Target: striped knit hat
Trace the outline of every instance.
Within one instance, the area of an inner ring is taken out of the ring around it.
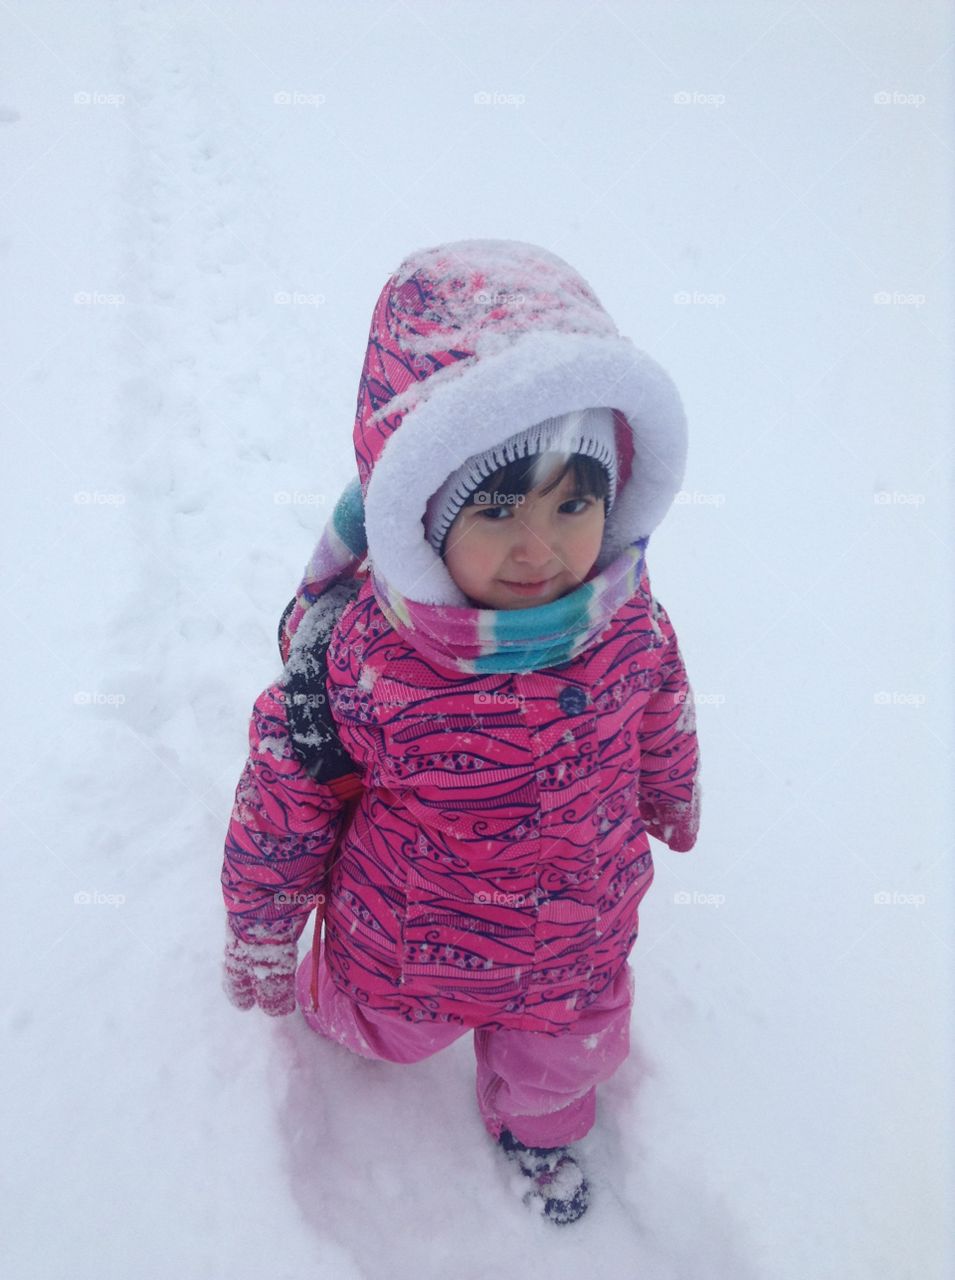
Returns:
[[[425,517],[426,539],[441,556],[445,538],[458,513],[481,482],[500,468],[517,459],[547,452],[556,452],[568,457],[577,452],[596,459],[607,471],[609,483],[606,510],[609,515],[616,495],[617,467],[613,414],[611,409],[601,407],[577,411],[546,419],[512,436],[493,448],[470,457],[449,476],[428,502]]]

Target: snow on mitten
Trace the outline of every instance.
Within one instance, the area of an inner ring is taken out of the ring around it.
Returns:
[[[237,936],[227,922],[227,936],[224,961],[224,989],[232,1004],[243,1010],[258,1006],[271,1016],[282,1016],[294,1012],[296,1005],[294,982],[297,963],[297,946],[295,940],[273,941],[264,933],[255,939],[256,926],[249,930],[253,940],[245,940]]]
[[[701,789],[697,781],[689,803],[676,803],[663,810],[643,796],[640,801],[640,813],[647,833],[665,844],[674,852],[688,852],[695,846],[700,822],[700,805]]]

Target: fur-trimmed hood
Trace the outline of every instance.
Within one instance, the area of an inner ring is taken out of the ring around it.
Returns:
[[[507,240],[471,240],[450,243],[412,253],[388,280],[375,307],[359,389],[354,441],[364,505],[368,551],[375,578],[392,594],[426,605],[466,606],[468,602],[425,537],[423,519],[428,499],[466,458],[500,443],[516,432],[545,418],[602,405],[614,409],[620,484],[595,569],[602,571],[635,541],[645,540],[665,515],[683,480],[687,443],[685,417],[679,395],[665,370],[620,333],[588,284],[563,260],[539,246]]]

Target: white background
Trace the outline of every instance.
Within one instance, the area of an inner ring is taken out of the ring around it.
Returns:
[[[634,1280],[945,1280],[951,1260],[952,833],[951,12],[944,3],[520,3],[15,0],[0,5],[0,262],[3,274],[0,356],[5,542],[1,590],[6,712],[2,779],[4,1222],[10,1277],[495,1278],[514,1273]],[[532,240],[579,268],[627,336],[665,365],[685,397],[692,441],[684,491],[649,544],[651,581],[674,621],[697,699],[703,770],[703,830],[690,855],[654,847],[658,876],[640,914],[633,1056],[602,1093],[598,1125],[582,1145],[595,1185],[591,1213],[566,1231],[532,1220],[512,1195],[475,1111],[470,1041],[412,1068],[365,1062],[313,1037],[298,1016],[277,1022],[233,1010],[219,989],[221,849],[254,696],[279,673],[274,629],[338,492],[355,471],[350,432],[370,313],[386,277],[411,249],[471,236]]]

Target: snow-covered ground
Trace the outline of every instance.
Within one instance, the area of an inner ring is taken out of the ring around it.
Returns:
[[[946,1280],[952,1263],[952,754],[951,9],[942,3],[622,3],[256,2],[252,0],[13,0],[0,6],[0,249],[5,295],[0,342],[6,544],[1,592],[7,718],[3,781],[3,1274],[18,1279],[488,1277],[520,1273],[615,1280]],[[350,430],[370,311],[384,279],[410,249],[467,236],[534,240],[580,268],[626,333],[670,370],[687,401],[692,441],[685,491],[649,544],[651,578],[676,625],[697,699],[705,789],[701,840],[687,856],[655,848],[658,878],[641,912],[633,1057],[603,1091],[598,1125],[584,1144],[597,1194],[587,1219],[563,1232],[531,1219],[513,1199],[475,1111],[469,1042],[412,1068],[365,1062],[313,1037],[302,1021],[236,1013],[219,989],[221,848],[253,698],[278,672],[274,629],[337,493],[354,472]]]

